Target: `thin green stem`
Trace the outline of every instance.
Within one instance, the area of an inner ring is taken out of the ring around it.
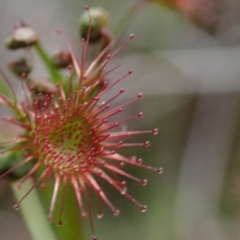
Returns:
[[[43,48],[40,43],[37,43],[35,46],[35,48],[40,57],[47,69],[50,75],[51,79],[52,82],[57,84],[61,82],[63,79],[62,75],[60,73],[57,68],[55,68],[50,58]]]
[[[52,232],[51,226],[47,221],[45,212],[43,208],[37,192],[34,188],[29,195],[21,202],[20,209],[21,212],[30,234],[33,240],[41,240],[45,239],[50,240],[57,240],[56,236],[55,236],[53,230]],[[34,183],[32,179],[30,178],[26,180],[21,189],[18,189],[17,186],[20,180],[19,180],[12,182],[11,187],[15,197],[17,201],[20,201],[24,194],[32,187]]]
[[[9,88],[5,82],[1,77],[0,80],[0,92],[4,94],[5,96],[10,97],[11,97],[11,93],[9,89]]]
[[[54,213],[52,226],[55,231],[58,240],[83,240],[85,239],[84,235],[84,231],[82,223],[82,219],[80,213],[79,207],[77,201],[74,190],[67,183],[66,190],[66,196],[64,196],[63,186],[61,186],[59,191],[58,198],[56,204]],[[46,215],[49,210],[49,205],[51,201],[53,188],[53,182],[49,180],[48,186],[44,190],[40,191],[40,194],[46,213]],[[61,206],[63,198],[65,198],[65,201],[63,211],[62,222],[62,226],[58,225],[60,210],[61,212]]]

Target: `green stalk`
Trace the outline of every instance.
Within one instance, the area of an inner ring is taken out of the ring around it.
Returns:
[[[9,89],[9,88],[5,82],[1,77],[0,80],[0,93],[3,93],[5,96],[10,97],[11,97],[11,93]]]
[[[76,197],[73,188],[69,185],[67,185],[66,188],[65,196],[63,194],[63,186],[60,187],[54,213],[52,226],[57,236],[57,240],[85,240],[84,234],[84,230],[82,224],[82,219],[80,215],[80,212]],[[40,194],[46,213],[48,213],[52,195],[53,187],[53,182],[49,181],[48,185],[45,190],[40,190]],[[62,224],[60,227],[58,224],[62,201],[64,197],[65,198],[63,212],[62,220]]]
[[[37,192],[34,188],[29,195],[21,202],[20,207],[20,212],[21,212],[26,225],[33,240],[44,240],[42,239],[51,240],[57,240],[56,236],[55,235],[51,228],[51,225],[48,223],[45,212],[43,208]],[[21,180],[13,181],[11,185],[12,190],[17,202],[21,200],[21,199],[28,190],[32,187],[34,183],[32,179],[28,178],[23,184],[21,189],[18,189],[17,186]]]
[[[50,58],[43,48],[40,44],[41,43],[36,43],[38,44],[34,45],[37,52],[47,69],[51,78],[51,81],[56,84],[60,83],[63,79],[62,75],[60,73],[57,68],[55,68]]]

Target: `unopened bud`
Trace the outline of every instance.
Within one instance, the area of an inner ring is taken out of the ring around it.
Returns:
[[[102,39],[102,31],[108,29],[109,23],[109,15],[107,11],[102,8],[98,7],[94,8],[90,8],[90,9],[85,11],[81,16],[79,20],[80,28],[80,36],[85,39],[87,38],[87,34],[89,29],[91,30],[90,35],[90,41],[91,43],[96,42]]]
[[[52,94],[56,93],[57,90],[55,85],[54,85],[50,82],[46,80],[38,79],[27,79],[29,85],[33,93],[36,95],[40,93],[45,95],[48,94]]]
[[[52,99],[57,90],[56,86],[49,82],[45,80],[27,79],[28,83],[29,86],[32,93],[32,97],[35,104],[35,108],[42,111],[48,109],[52,101]]]
[[[19,60],[12,62],[9,64],[9,68],[13,73],[19,77],[20,77],[24,74],[26,76],[31,72],[32,68],[32,67],[29,62],[26,58],[20,58]]]
[[[11,35],[5,40],[5,44],[8,49],[13,50],[21,48],[23,48],[31,46],[37,43],[38,39],[38,37],[34,30],[26,26],[22,25],[20,27],[16,27]]]
[[[70,53],[65,51],[60,51],[56,53],[51,56],[51,58],[53,65],[57,68],[66,68],[70,65],[72,64],[72,59]]]

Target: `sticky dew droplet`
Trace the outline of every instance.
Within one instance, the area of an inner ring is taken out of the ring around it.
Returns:
[[[142,186],[146,186],[148,182],[148,180],[147,179],[143,179],[142,181],[141,179],[141,184]]]
[[[121,183],[121,187],[126,187],[127,183],[124,179]]]
[[[123,195],[126,194],[127,191],[127,187],[124,187],[121,191],[122,196]]]
[[[99,211],[97,214],[97,218],[100,219],[103,217],[103,212]]]
[[[143,160],[140,158],[136,160],[137,165],[138,164],[142,164]]]
[[[13,207],[14,212],[15,211],[18,211],[19,209],[19,204],[15,204]]]
[[[159,174],[162,174],[163,170],[163,168],[159,168],[155,171]]]
[[[146,205],[142,205],[141,208],[141,212],[143,212],[143,213],[147,211],[147,206]]]
[[[92,240],[97,240],[97,237],[93,235],[92,238]]]
[[[143,143],[144,148],[145,147],[149,147],[150,146],[150,142],[148,141],[147,141]]]
[[[113,213],[114,215],[115,216],[119,216],[120,212],[121,211],[117,209],[116,210],[115,209]]]
[[[156,128],[152,130],[153,135],[157,135],[158,133],[158,129]]]
[[[126,165],[125,164],[124,162],[120,162],[119,165],[120,168],[122,168]]]
[[[141,94],[140,92],[137,96],[138,99],[141,99],[143,96],[142,92]]]

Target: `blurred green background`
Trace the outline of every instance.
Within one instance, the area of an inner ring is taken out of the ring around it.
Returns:
[[[148,211],[144,213],[109,186],[103,185],[110,198],[121,210],[120,217],[114,217],[108,208],[104,207],[104,217],[100,220],[94,218],[96,232],[99,240],[213,240],[240,240],[240,132],[240,2],[236,0],[209,0],[208,3],[215,4],[216,8],[211,9],[210,15],[200,4],[196,4],[197,21],[180,11],[156,5],[147,6],[139,12],[127,28],[121,39],[125,39],[128,34],[134,32],[136,37],[111,63],[122,63],[122,74],[128,68],[134,69],[134,74],[116,88],[126,88],[126,93],[119,103],[134,96],[139,92],[144,92],[144,100],[129,107],[126,115],[136,112],[143,111],[146,117],[129,125],[128,129],[146,129],[159,127],[159,135],[149,137],[152,145],[146,149],[131,149],[128,153],[143,158],[145,164],[164,167],[164,172],[161,176],[153,172],[129,167],[129,171],[142,178],[148,178],[148,186],[143,187],[134,182],[128,181],[128,191],[142,202],[148,205]],[[0,5],[0,65],[4,70],[10,60],[15,60],[18,54],[5,50],[3,42],[17,20],[22,20],[37,31],[44,46],[50,52],[60,49],[66,49],[66,45],[55,31],[60,29],[68,36],[74,47],[76,55],[80,56],[77,20],[84,9],[85,5],[104,7],[111,14],[113,23],[117,21],[127,8],[129,1],[105,0],[98,1],[62,0],[1,0]],[[11,193],[7,179],[0,181],[0,240],[31,240],[19,213],[12,210],[12,206],[15,202]],[[39,63],[34,74],[44,77],[45,71]],[[90,232],[88,221],[85,221],[86,237],[89,240]],[[10,73],[16,88],[18,84]],[[219,20],[213,24],[212,18]],[[114,79],[121,74],[112,75]],[[210,35],[205,29],[212,30]],[[194,0],[198,3],[203,1]]]

